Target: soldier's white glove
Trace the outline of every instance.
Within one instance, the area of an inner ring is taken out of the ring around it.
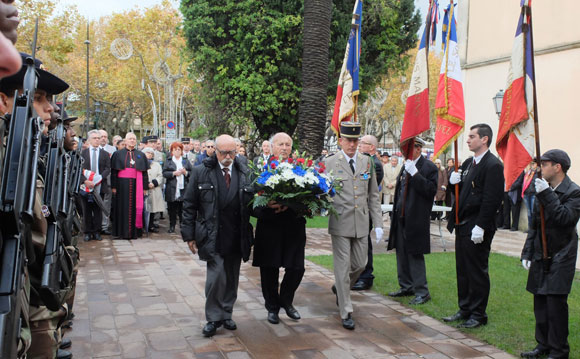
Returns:
[[[460,182],[461,180],[461,175],[459,172],[455,171],[450,175],[450,177],[449,182],[454,185]]]
[[[535,185],[536,193],[539,193],[549,188],[549,184],[548,183],[545,179],[541,178],[536,178],[535,181]]]
[[[483,242],[484,230],[480,227],[476,225],[472,230],[472,234],[471,239],[474,244],[479,244]]]
[[[406,160],[404,164],[405,168],[406,171],[412,176],[414,176],[418,171],[415,165],[414,161],[410,160]]]
[[[530,269],[531,261],[529,260],[523,259],[522,261],[522,265],[524,269],[528,270]]]
[[[374,228],[376,236],[376,242],[377,244],[381,241],[384,234],[383,228],[377,227],[375,228]]]

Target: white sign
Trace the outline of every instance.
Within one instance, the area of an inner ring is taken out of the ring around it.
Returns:
[[[176,130],[175,128],[171,129],[167,129],[166,132],[166,142],[169,143],[175,142],[177,137]]]

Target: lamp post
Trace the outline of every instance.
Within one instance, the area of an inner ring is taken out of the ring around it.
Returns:
[[[495,111],[499,119],[500,115],[501,117],[502,105],[503,101],[504,93],[503,89],[500,89],[496,95],[492,98],[494,105]]]
[[[90,44],[89,37],[89,21],[87,17],[87,39],[83,42],[87,45],[86,52],[86,111],[85,128],[85,132],[88,131],[89,117],[90,110],[89,105],[90,100],[89,95],[89,48]]]
[[[102,113],[101,107],[101,103],[98,101],[96,101],[95,104],[95,120],[94,125],[96,129],[99,129],[99,125],[98,124],[100,117],[101,111]]]

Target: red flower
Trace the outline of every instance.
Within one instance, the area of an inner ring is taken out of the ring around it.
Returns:
[[[309,159],[307,163],[307,166],[310,167],[311,167],[313,163],[312,159]]]
[[[272,169],[276,169],[276,165],[273,161],[270,165],[270,166]]]
[[[263,190],[260,191],[256,194],[259,196],[261,196],[266,192]]]
[[[290,156],[287,160],[287,162],[291,164],[292,162],[293,164],[293,160]]]
[[[273,156],[271,159],[271,161],[278,161],[278,157],[277,156]]]
[[[305,160],[303,158],[299,158],[295,161],[300,164],[304,164]]]
[[[325,170],[326,169],[324,164],[325,163],[321,162],[320,161],[318,171],[319,173],[323,173]]]

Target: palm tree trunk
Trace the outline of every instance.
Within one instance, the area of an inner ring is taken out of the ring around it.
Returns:
[[[302,61],[302,90],[299,108],[299,116],[297,128],[301,151],[305,151],[309,156],[318,156],[323,148],[327,110],[327,97],[329,54],[330,31],[332,0],[304,0],[303,56]]]

